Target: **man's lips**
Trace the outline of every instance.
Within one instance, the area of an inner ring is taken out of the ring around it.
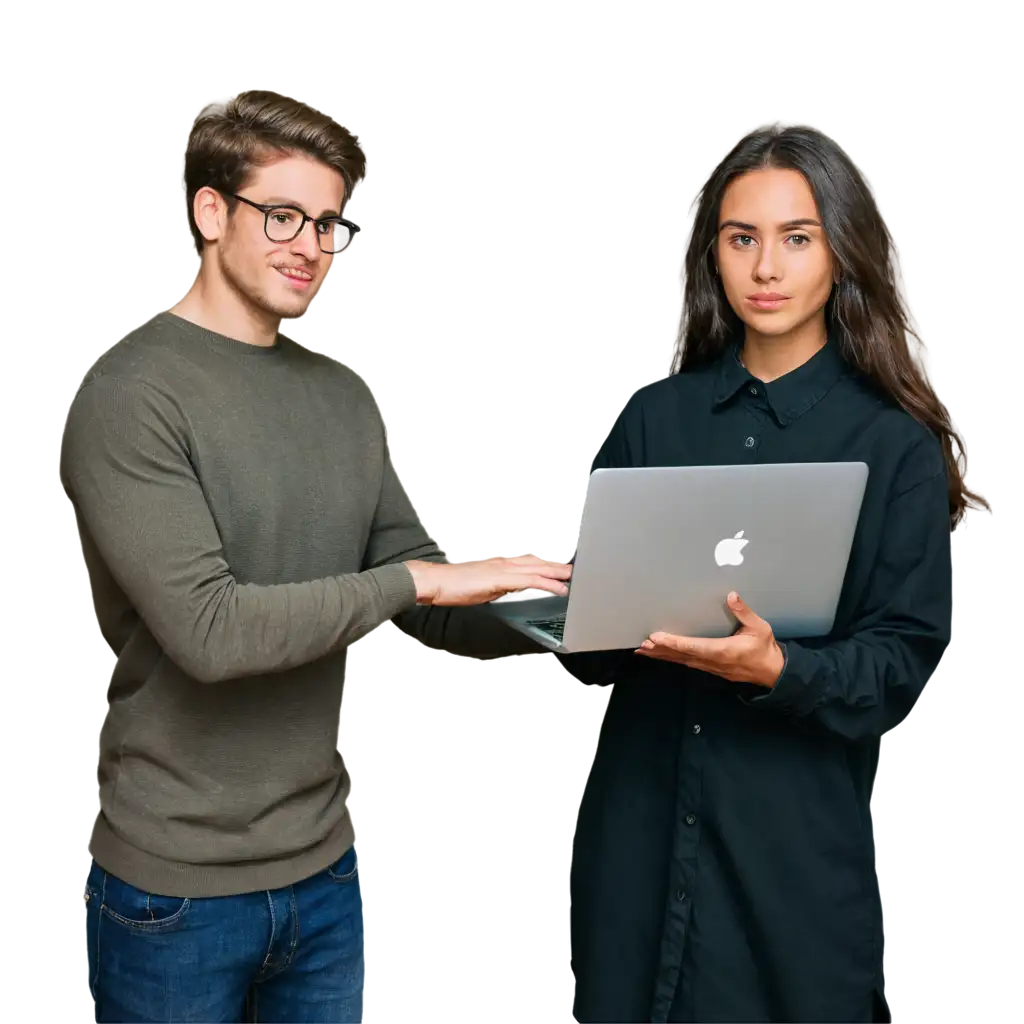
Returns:
[[[307,287],[313,281],[313,275],[308,271],[302,268],[277,266],[275,269],[292,284],[297,287]]]

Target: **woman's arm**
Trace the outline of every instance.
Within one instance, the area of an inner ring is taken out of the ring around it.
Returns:
[[[951,569],[947,479],[944,471],[902,493],[890,503],[869,594],[855,625],[845,639],[789,641],[783,644],[787,662],[778,680],[767,693],[754,697],[748,703],[767,712],[778,711],[811,721],[817,726],[853,741],[875,738],[899,724],[912,709],[949,643],[951,628]]]
[[[655,634],[642,654],[687,665],[738,682],[755,682],[766,688],[765,693],[740,699],[762,712],[786,714],[803,723],[853,741],[870,740],[895,727],[908,714],[940,661],[951,635],[951,573],[948,481],[937,443],[915,461],[930,474],[909,473],[910,481],[889,500],[867,588],[854,621],[843,636],[782,642],[783,663],[769,625],[747,610],[736,613],[743,624],[737,635],[723,639],[684,638]]]

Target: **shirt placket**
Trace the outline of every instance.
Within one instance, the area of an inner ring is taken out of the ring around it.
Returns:
[[[677,987],[685,981],[680,976],[692,912],[701,828],[701,801],[706,748],[709,708],[698,688],[693,688],[688,695],[678,761],[677,784],[669,892],[651,1015],[652,1022],[664,1022],[668,1020]]]
[[[687,983],[682,970],[694,900],[697,896],[695,882],[701,835],[701,801],[711,707],[704,699],[699,687],[689,691],[679,753],[671,877],[651,1017],[652,1022],[667,1021],[679,989],[682,1005],[688,1004]],[[764,435],[771,417],[764,385],[750,378],[737,398],[740,413],[735,428],[737,441],[733,454],[736,465],[760,463]]]
[[[736,461],[740,464],[760,463],[765,430],[768,425],[770,414],[763,384],[752,379],[744,385],[740,401],[743,410],[741,434],[741,449]]]

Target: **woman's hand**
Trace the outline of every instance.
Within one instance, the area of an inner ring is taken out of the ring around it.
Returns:
[[[748,682],[772,688],[780,677],[785,663],[783,652],[776,641],[771,626],[748,608],[736,592],[729,594],[728,606],[740,623],[740,628],[730,637],[717,639],[681,637],[659,632],[652,634],[635,653],[644,656],[681,664],[737,682]]]

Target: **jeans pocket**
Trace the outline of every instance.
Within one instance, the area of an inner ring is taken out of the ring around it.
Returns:
[[[327,875],[334,881],[341,884],[350,883],[356,879],[358,874],[358,866],[355,848],[351,847],[337,862],[327,868]]]
[[[188,897],[171,897],[143,891],[110,874],[105,874],[100,911],[110,919],[126,927],[139,931],[160,931],[178,926],[188,912],[191,902]]]
[[[91,886],[88,872],[83,872],[78,892],[78,952],[79,958],[78,977],[81,984],[91,986],[96,977],[96,967],[99,950],[96,940],[96,929],[98,925],[99,895]]]

